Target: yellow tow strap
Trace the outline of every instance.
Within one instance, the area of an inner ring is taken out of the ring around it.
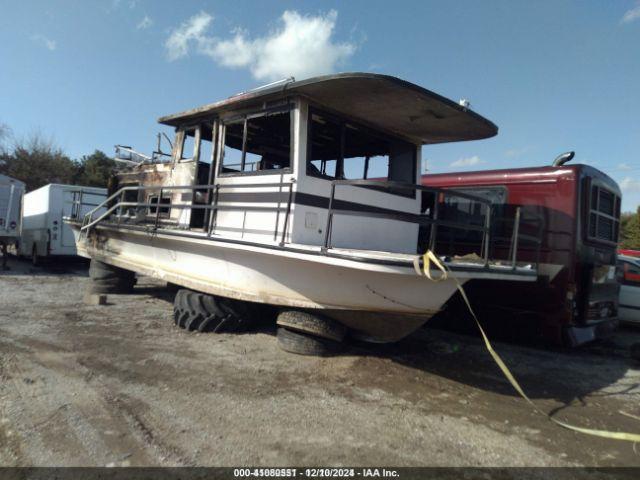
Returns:
[[[535,411],[545,416],[553,422],[562,427],[570,430],[590,435],[612,439],[634,442],[640,442],[640,434],[623,432],[614,432],[603,430],[593,429],[575,426],[558,420],[541,410],[526,394],[514,376],[499,355],[493,348],[473,309],[464,289],[458,279],[449,268],[445,266],[431,250],[429,250],[421,257],[417,257],[414,261],[414,267],[419,274],[425,276],[430,280],[438,282],[446,279],[450,276],[455,281],[456,286],[474,319],[484,341],[486,348],[507,379],[520,396],[530,404]],[[435,280],[430,273],[431,264],[435,265],[443,274]],[[635,416],[627,413],[623,413],[628,417],[639,419]],[[422,266],[420,269],[420,259],[422,259]]]

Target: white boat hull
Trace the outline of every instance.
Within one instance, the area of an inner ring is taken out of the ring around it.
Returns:
[[[241,300],[296,308],[319,309],[369,338],[379,341],[396,341],[419,327],[438,311],[457,289],[453,280],[434,282],[416,274],[413,268],[365,263],[358,261],[327,257],[316,252],[302,253],[222,242],[208,239],[178,237],[167,235],[99,227],[88,238],[78,237],[77,248],[80,255],[199,291]]]

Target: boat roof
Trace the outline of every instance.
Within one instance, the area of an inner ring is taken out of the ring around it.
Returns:
[[[382,131],[395,134],[412,140],[416,143],[429,144],[490,138],[498,133],[498,127],[490,121],[462,105],[417,85],[392,76],[368,73],[341,73],[315,77],[299,81],[280,82],[233,96],[227,99],[175,114],[162,117],[158,121],[164,125],[177,126],[194,122],[258,103],[291,96],[303,96],[319,106],[324,107],[353,120],[369,125]]]

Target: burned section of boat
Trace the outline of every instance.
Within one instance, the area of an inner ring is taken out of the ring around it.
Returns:
[[[436,313],[456,291],[455,280],[430,281],[413,266],[417,257],[455,230],[467,232],[470,240],[480,237],[482,246],[476,254],[442,259],[462,283],[475,278],[535,281],[536,265],[517,262],[517,250],[525,231],[514,225],[509,258],[491,258],[492,225],[490,201],[460,192],[420,186],[421,146],[426,144],[487,138],[497,134],[497,126],[468,109],[420,87],[389,76],[353,73],[278,83],[199,108],[161,118],[159,122],[176,128],[171,154],[157,154],[120,173],[104,214],[91,213],[76,223],[78,253],[109,265],[159,278],[195,291],[238,300],[318,312],[349,328],[355,334],[374,341],[395,341],[407,335]],[[433,278],[440,279],[440,271],[433,271]]]

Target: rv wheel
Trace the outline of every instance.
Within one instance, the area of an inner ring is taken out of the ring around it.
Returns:
[[[278,327],[277,333],[277,337],[280,348],[288,352],[301,355],[318,356],[328,356],[339,352],[344,344],[318,336],[290,330],[284,327]]]
[[[253,315],[250,309],[245,303],[230,299],[201,293],[181,288],[177,293],[174,302],[174,322],[180,327],[190,331],[221,333],[246,331],[250,327]]]

